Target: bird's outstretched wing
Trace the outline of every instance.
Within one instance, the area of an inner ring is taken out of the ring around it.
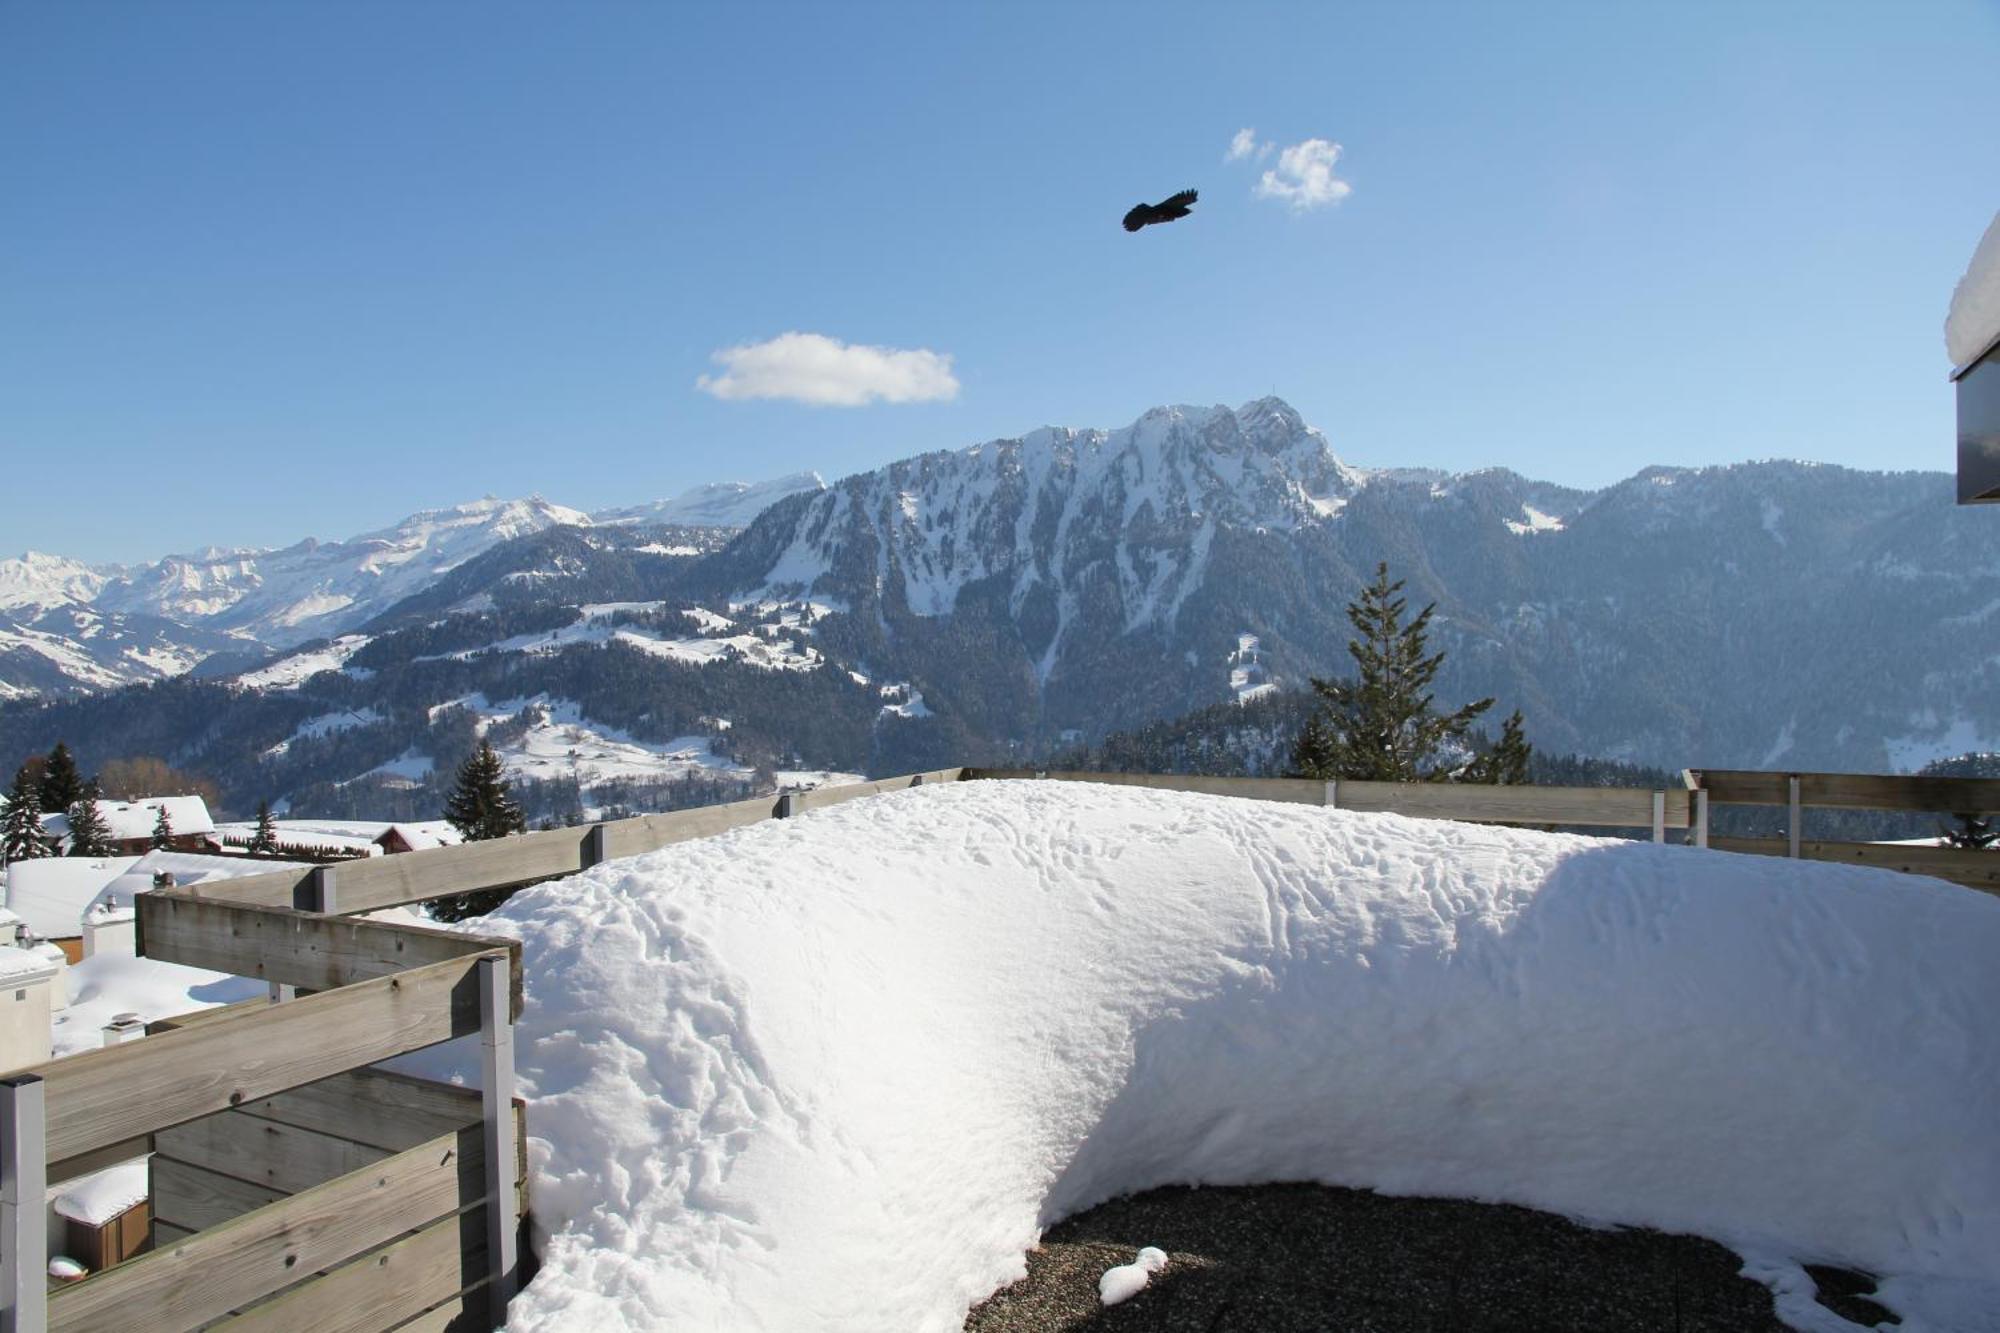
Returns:
[[[1198,200],[1198,191],[1191,189],[1179,192],[1158,204],[1141,203],[1129,211],[1123,219],[1123,226],[1129,232],[1136,232],[1146,226],[1180,219],[1189,215],[1190,208]]]

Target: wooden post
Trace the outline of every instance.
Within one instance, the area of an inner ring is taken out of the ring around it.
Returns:
[[[33,1074],[0,1080],[0,1304],[0,1328],[7,1333],[44,1333],[47,1326],[47,1176],[45,1099],[42,1080]]]
[[[1801,781],[1799,775],[1793,774],[1788,776],[1788,855],[1793,859],[1800,858],[1801,838]]]
[[[1326,808],[1338,808],[1338,780],[1325,780],[1321,804]]]
[[[779,819],[792,818],[796,813],[796,801],[797,793],[790,791],[780,793],[774,817]]]
[[[1656,790],[1652,795],[1652,841],[1662,845],[1665,841],[1665,812],[1666,792]]]
[[[310,910],[329,915],[337,914],[335,870],[331,865],[316,865],[311,871],[308,886],[309,901],[312,905]]]
[[[582,868],[587,869],[610,859],[608,853],[608,830],[605,823],[600,822],[591,825],[586,833],[581,852],[581,860]]]
[[[1694,790],[1693,797],[1695,802],[1694,839],[1696,847],[1706,849],[1709,845],[1709,794],[1706,788]]]
[[[502,958],[480,959],[482,1090],[486,1188],[487,1248],[489,1259],[489,1326],[497,1329],[505,1325],[505,1311],[518,1283],[516,1220],[515,1216],[517,1145],[513,1103],[514,1081],[513,1032],[511,1022],[509,961]]]

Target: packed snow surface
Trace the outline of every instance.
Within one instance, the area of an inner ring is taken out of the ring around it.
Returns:
[[[924,785],[665,849],[525,891],[471,928],[523,938],[527,1001],[517,1038],[547,1261],[511,1310],[514,1328],[958,1329],[968,1306],[1025,1271],[1024,1253],[1050,1223],[1116,1195],[1165,1184],[1297,1180],[1513,1202],[1575,1216],[1705,1234],[1737,1246],[1798,1328],[1847,1328],[1814,1303],[1798,1259],[1824,1259],[1883,1274],[1908,1333],[1966,1325],[1940,1310],[2000,1308],[2000,1030],[2000,901],[1938,882],[1876,870],[1113,786],[1020,781]]]
[[[2000,213],[1996,213],[1975,250],[1965,273],[1955,289],[1946,325],[1947,352],[1954,367],[1963,368],[1971,363],[2000,337]]]

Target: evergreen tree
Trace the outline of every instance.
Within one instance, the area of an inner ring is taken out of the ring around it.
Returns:
[[[277,833],[268,798],[259,801],[253,834],[246,849],[253,854],[275,854],[278,850]]]
[[[1411,622],[1402,623],[1407,603],[1397,595],[1405,584],[1389,579],[1385,562],[1357,601],[1348,605],[1347,614],[1359,636],[1347,645],[1359,673],[1352,681],[1311,681],[1322,702],[1320,714],[1328,741],[1318,745],[1318,753],[1307,753],[1303,734],[1293,757],[1296,777],[1407,782],[1448,779],[1456,774],[1438,766],[1438,752],[1451,742],[1463,740],[1473,722],[1493,704],[1492,698],[1479,700],[1447,715],[1436,711],[1429,689],[1445,656],[1427,653],[1427,630],[1436,604],[1426,606]]]
[[[1517,708],[1504,722],[1501,735],[1492,748],[1473,762],[1465,776],[1466,781],[1499,785],[1523,785],[1529,782],[1529,769],[1533,752],[1523,733],[1523,715]]]
[[[69,855],[75,857],[105,856],[111,854],[113,848],[109,830],[98,807],[98,784],[94,780],[84,785],[82,794],[68,809],[70,836]]]
[[[65,742],[59,741],[46,757],[41,780],[40,806],[43,811],[66,811],[84,795],[84,785],[74,758]]]
[[[30,768],[24,764],[17,772],[9,792],[4,826],[0,826],[0,861],[10,862],[44,857],[51,854],[41,835],[39,786]]]
[[[525,819],[521,809],[508,792],[504,780],[504,765],[489,740],[482,739],[478,749],[457,768],[454,788],[446,800],[445,817],[467,842],[504,837],[525,831]],[[438,899],[429,906],[433,918],[452,922],[489,913],[506,901],[512,890],[485,890]]]
[[[174,835],[167,809],[164,803],[156,807],[156,818],[150,840],[150,848],[157,850],[171,849]]]
[[[1295,743],[1292,756],[1292,770],[1300,776],[1327,778],[1336,771],[1339,761],[1336,737],[1316,710],[1307,720]]]

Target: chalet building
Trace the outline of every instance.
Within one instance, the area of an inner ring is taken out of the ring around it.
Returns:
[[[12,863],[5,871],[5,909],[19,918],[24,935],[58,946],[69,962],[78,962],[94,950],[86,947],[87,937],[101,946],[111,940],[111,951],[130,952],[130,910],[134,897],[169,882],[183,886],[297,867],[300,863],[172,851],[150,851],[144,854],[96,858],[54,857]]]
[[[173,796],[169,797],[147,797],[132,801],[100,799],[96,805],[110,837],[113,854],[136,857],[152,850],[153,836],[161,810],[165,809],[170,830],[169,849],[187,852],[209,852],[217,850],[216,829],[204,800],[199,796]],[[43,833],[59,848],[65,844],[70,833],[67,813],[57,812],[42,816]]]

